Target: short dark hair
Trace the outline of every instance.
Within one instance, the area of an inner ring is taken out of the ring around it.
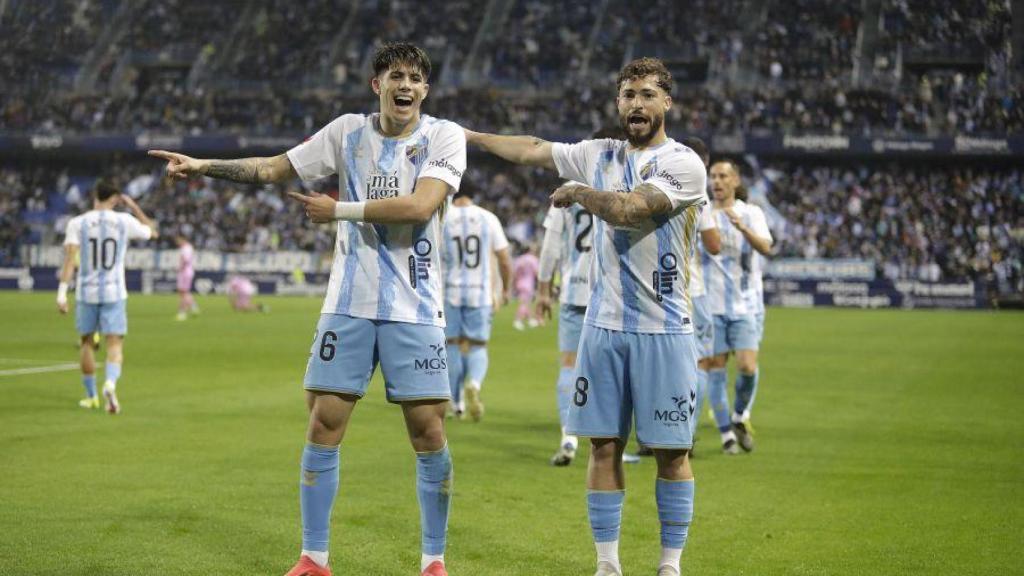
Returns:
[[[742,201],[747,202],[748,200],[749,194],[746,186],[741,183],[735,190],[735,198]]]
[[[375,77],[397,65],[403,64],[418,68],[425,78],[428,79],[432,70],[431,62],[426,52],[414,44],[406,42],[391,42],[383,45],[376,52],[373,59],[373,72]]]
[[[617,125],[608,125],[600,128],[592,134],[592,139],[606,139],[623,140],[627,139],[627,135],[621,126]]]
[[[617,91],[621,88],[622,84],[627,81],[652,75],[658,76],[657,85],[664,90],[667,94],[671,95],[674,89],[674,82],[671,73],[660,59],[648,57],[643,57],[630,62],[623,67],[619,74],[617,82]]]
[[[701,138],[694,136],[689,136],[682,139],[681,143],[690,148],[700,157],[706,168],[709,168],[709,151],[707,145]]]
[[[121,193],[120,189],[110,181],[105,179],[98,179],[94,186],[94,193],[97,200],[104,201],[112,197]]]

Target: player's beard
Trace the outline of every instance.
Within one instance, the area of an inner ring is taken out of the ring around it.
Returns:
[[[620,123],[628,141],[633,147],[644,147],[649,143],[660,130],[664,120],[662,115],[649,118],[648,131],[642,134],[635,134],[630,129],[629,114],[623,116],[620,115]]]

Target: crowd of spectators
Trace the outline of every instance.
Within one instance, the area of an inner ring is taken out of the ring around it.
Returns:
[[[892,279],[916,279],[930,281],[996,280],[1016,293],[1024,292],[1021,267],[1024,257],[1024,172],[1017,168],[894,163],[885,165],[812,164],[791,162],[768,165],[764,172],[772,182],[766,197],[784,222],[774,251],[780,256],[811,258],[860,258],[875,261],[882,276]]]

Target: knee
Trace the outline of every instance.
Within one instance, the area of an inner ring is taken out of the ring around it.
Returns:
[[[717,369],[724,369],[726,366],[728,355],[726,354],[720,354],[712,357],[706,360],[706,365],[709,367],[707,368],[712,370]]]
[[[410,441],[415,451],[420,452],[431,452],[439,450],[443,447],[446,441],[443,426],[439,420],[436,425],[433,425],[416,430],[410,431]]]
[[[621,453],[620,444],[613,439],[591,439],[591,455],[595,463],[613,463],[620,457]]]
[[[680,480],[685,479],[686,461],[689,450],[657,450],[656,455],[658,473],[658,477],[667,480]]]
[[[563,352],[560,359],[561,361],[561,366],[564,368],[574,368],[576,364],[577,356],[576,352]]]

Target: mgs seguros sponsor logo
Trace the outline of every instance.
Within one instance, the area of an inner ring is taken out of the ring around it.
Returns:
[[[676,424],[689,422],[693,416],[695,409],[696,393],[692,389],[688,395],[678,396],[671,396],[672,408],[663,410],[655,409],[654,413],[655,421],[664,423],[670,426]]]
[[[446,348],[445,343],[429,345],[431,352],[422,358],[414,359],[414,369],[429,375],[434,375],[443,370],[447,370]]]

